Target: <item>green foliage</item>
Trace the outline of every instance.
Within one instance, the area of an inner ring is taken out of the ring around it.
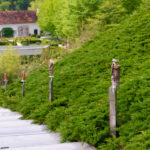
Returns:
[[[6,38],[0,38],[0,46],[3,46],[8,45],[6,46],[11,45],[16,45],[16,43],[12,41],[10,41]]]
[[[30,4],[30,2],[33,0],[0,0],[0,9],[1,11],[16,10],[27,10]]]
[[[150,141],[149,135],[150,129],[149,123],[150,119],[149,115],[150,111],[150,66],[150,55],[149,51],[150,47],[150,35],[149,31],[150,27],[150,9],[149,0],[145,1],[139,9],[129,16],[130,17],[118,25],[110,25],[107,30],[102,31],[92,40],[86,43],[79,49],[66,56],[55,63],[54,84],[54,99],[51,104],[48,104],[49,78],[48,77],[48,65],[40,67],[29,75],[26,80],[26,94],[25,98],[21,99],[21,90],[20,79],[12,84],[8,88],[8,92],[1,91],[0,100],[0,104],[22,113],[27,118],[33,119],[39,123],[45,123],[48,125],[48,129],[55,131],[59,131],[62,137],[62,141],[78,141],[87,142],[92,145],[96,146],[100,150],[116,150],[123,149],[128,150],[137,149],[141,150],[150,149],[149,141]],[[108,89],[111,84],[111,77],[110,77],[112,58],[117,58],[120,60],[121,68],[121,77],[120,86],[118,90],[117,102],[118,118],[118,131],[120,136],[117,138],[111,137],[109,133],[109,114],[108,93]]]
[[[102,4],[96,14],[96,18],[99,19],[99,24],[103,25],[114,24],[118,24],[126,18],[126,13],[123,7],[122,8],[122,4],[120,0],[106,0],[108,1],[104,1],[106,2]]]
[[[33,37],[40,38],[40,35],[32,34],[30,34],[30,37]]]
[[[9,10],[10,2],[6,1],[5,1],[1,3],[0,6],[0,10],[3,11]]]
[[[122,0],[122,3],[125,9],[126,9],[128,13],[132,13],[138,6],[139,8],[140,3],[141,5],[142,0]]]
[[[58,36],[60,38],[74,47],[78,47],[87,41],[93,39],[95,35],[98,31],[102,31],[105,29],[107,29],[107,25],[114,24],[118,24],[125,19],[128,15],[127,16],[127,12],[125,9],[122,5],[122,1],[120,0],[76,0],[72,1],[62,0],[55,0],[51,1],[47,0],[44,0],[44,1],[40,7],[40,12],[38,15],[38,23],[42,30],[50,32],[50,34]]]
[[[41,4],[42,6],[43,1],[41,0],[35,0],[30,3],[30,7],[27,9],[32,10],[38,10],[36,9],[40,8]]]
[[[60,8],[61,7],[62,7],[59,2],[61,0],[48,1],[50,0],[44,0],[44,1],[41,6],[40,9],[40,13],[38,15],[38,19],[39,17],[38,23],[40,26],[44,31],[48,31],[52,33],[50,34],[54,34],[55,32],[55,23],[57,23],[57,19],[56,15],[58,15],[58,13],[57,13]]]
[[[1,72],[0,73],[0,78],[2,82],[4,74],[6,71],[10,82],[13,81],[11,80],[19,76],[20,76],[21,68],[22,70],[21,63],[21,59],[19,55],[17,54],[15,50],[12,50],[11,48],[9,49],[2,54],[0,56],[0,68]]]
[[[51,1],[47,0],[44,0],[40,8],[40,12],[38,16],[39,18],[38,23],[40,26],[44,31],[48,31],[52,34],[53,34],[66,38],[73,38],[79,35],[80,30],[83,26],[83,23],[86,22],[86,18],[88,17],[92,17],[94,13],[98,8],[98,6],[103,2],[99,0],[77,0],[73,1],[61,0],[55,0]]]
[[[93,39],[99,30],[100,31],[106,30],[110,27],[114,26],[118,26],[122,21],[128,17],[128,16],[125,9],[122,6],[122,4],[120,0],[106,0],[100,5],[98,10],[97,10],[93,16],[94,17],[88,17],[87,16],[86,21],[83,25],[83,27],[78,38],[76,38],[75,42],[72,42],[73,47],[79,47],[84,43],[89,40]]]
[[[1,32],[2,32],[2,36],[5,37],[13,37],[14,32],[12,28],[3,28]]]
[[[19,10],[27,10],[30,5],[30,2],[34,1],[32,0],[16,0],[18,1],[14,0],[16,1],[16,9]]]
[[[39,38],[33,37],[16,37],[18,38],[14,38],[15,43],[16,42],[19,42],[23,45],[35,45],[33,44],[40,45],[41,44],[41,40]]]

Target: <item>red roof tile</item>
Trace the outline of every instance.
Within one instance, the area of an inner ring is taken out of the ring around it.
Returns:
[[[0,11],[0,24],[15,24],[30,23],[34,23],[38,20],[37,19],[36,11]]]

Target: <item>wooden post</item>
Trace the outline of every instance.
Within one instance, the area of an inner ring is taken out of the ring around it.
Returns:
[[[50,53],[50,44],[48,47],[48,58],[49,60],[51,56]]]
[[[111,71],[112,85],[109,89],[109,118],[110,134],[113,136],[117,136],[116,128],[117,126],[117,89],[119,85],[120,77],[120,66],[116,66],[118,65],[115,63],[119,62],[119,60],[113,59],[112,69]]]
[[[7,91],[7,84],[8,82],[7,77],[7,73],[4,73],[4,77],[5,87],[5,91]]]
[[[51,103],[53,99],[53,76],[48,76],[50,77],[49,86],[49,102]]]
[[[49,72],[50,76],[48,77],[50,77],[49,86],[49,102],[51,103],[53,99],[53,78],[54,78],[53,74],[54,64],[53,60],[50,59]]]
[[[25,81],[22,81],[22,97],[26,96],[25,95]]]
[[[22,85],[22,97],[26,96],[25,95],[25,71],[23,71],[22,74],[22,81],[21,79]]]
[[[117,127],[117,114],[116,110],[117,112],[116,96],[117,90],[112,88],[112,85],[109,89],[109,114],[110,122],[109,120],[110,128],[110,133],[112,136],[116,136],[116,132],[115,128]]]

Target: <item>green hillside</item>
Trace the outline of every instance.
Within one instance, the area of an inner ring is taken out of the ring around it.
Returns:
[[[133,13],[129,18],[119,25],[112,26],[106,31],[101,32],[95,39],[86,43],[79,49],[66,56],[55,64],[54,83],[54,100],[49,106],[48,99],[48,85],[49,81],[48,74],[48,65],[42,67],[26,78],[26,95],[24,99],[21,98],[21,84],[19,80],[10,85],[7,93],[4,93],[3,89],[1,89],[0,100],[1,105],[18,111],[24,114],[25,118],[29,118],[33,119],[38,123],[45,123],[48,125],[48,129],[59,132],[62,135],[63,141],[83,141],[95,146],[100,150],[115,150],[119,149],[130,150],[145,150],[150,149],[150,119],[149,115],[150,111],[150,44],[150,2],[145,2],[140,9]],[[118,126],[119,138],[114,138],[110,137],[109,130],[108,89],[111,84],[111,70],[112,58],[116,58],[120,60],[121,70],[121,77],[120,86],[118,90],[118,97],[117,102],[118,106]]]

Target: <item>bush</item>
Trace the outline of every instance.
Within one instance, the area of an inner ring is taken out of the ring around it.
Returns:
[[[6,46],[11,45],[14,46],[12,45],[17,45],[15,41],[10,41],[6,38],[0,38],[0,46]]]
[[[5,37],[13,37],[14,32],[12,28],[3,28],[2,31],[2,36]]]
[[[34,45],[35,44],[40,45],[41,44],[41,40],[35,37],[18,37],[14,39],[15,41],[19,42],[23,45]]]
[[[58,59],[56,60],[61,59],[69,53],[70,53],[70,50],[61,48],[56,46],[50,46],[50,47],[43,49],[41,56],[42,60],[47,60],[51,58],[52,59]]]
[[[6,39],[2,38],[1,40],[0,38],[0,45],[2,46],[9,45],[11,43]]]
[[[1,80],[3,80],[3,76],[6,71],[9,79],[7,80],[12,81],[15,77],[16,79],[19,75],[20,77],[22,67],[21,66],[21,58],[19,54],[16,54],[18,53],[14,50],[10,48],[11,49],[9,49],[5,51],[4,52],[4,53],[0,55],[0,76]]]
[[[40,35],[35,34],[31,34],[30,37],[33,37],[40,38]]]
[[[43,39],[42,42],[44,45],[57,46],[59,46],[57,45],[61,42],[59,41],[51,40],[47,39]]]

